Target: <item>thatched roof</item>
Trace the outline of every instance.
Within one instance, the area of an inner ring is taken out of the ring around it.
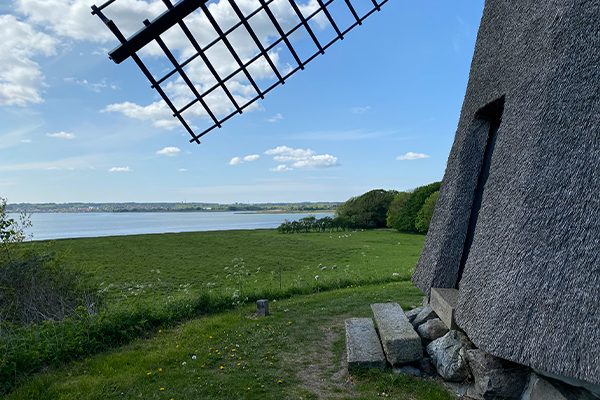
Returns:
[[[449,159],[440,195],[423,252],[413,279],[421,289],[456,286],[472,214],[471,210],[478,187],[489,131],[484,115],[477,114],[484,106],[504,97],[504,110],[494,149],[489,160],[489,174],[481,192],[481,207],[472,229],[472,241],[461,277],[457,321],[477,346],[490,353],[547,372],[600,384],[600,0],[555,0],[548,3],[531,0],[488,1],[479,33],[468,87],[454,144]]]

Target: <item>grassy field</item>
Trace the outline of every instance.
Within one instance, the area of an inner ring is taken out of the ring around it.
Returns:
[[[36,248],[51,248],[71,268],[84,271],[103,296],[99,314],[78,316],[62,321],[13,330],[0,330],[0,390],[14,390],[9,398],[154,398],[158,399],[185,398],[374,398],[380,395],[405,399],[444,399],[449,397],[436,384],[413,380],[388,373],[358,376],[350,385],[342,373],[343,321],[345,317],[368,315],[370,302],[393,300],[405,306],[418,303],[421,295],[408,283],[422,247],[425,237],[388,230],[334,233],[282,234],[268,230],[147,235],[65,240],[29,243]],[[255,299],[270,298],[276,315],[259,321],[249,318]],[[48,371],[32,379],[27,377],[41,369]]]
[[[369,316],[371,302],[397,301],[404,307],[411,307],[421,302],[421,293],[406,281],[387,284],[344,289],[296,297],[271,304],[272,316],[260,319],[252,316],[253,306],[243,308],[189,321],[174,328],[161,330],[149,339],[136,341],[120,349],[79,361],[60,369],[35,376],[7,397],[11,399],[224,399],[346,399],[350,398],[363,399],[444,400],[454,398],[433,380],[420,380],[387,372],[376,372],[349,377],[344,367],[344,319],[353,316]]]
[[[354,284],[409,279],[420,253],[424,239],[422,235],[404,234],[387,230],[354,232],[295,234],[284,235],[272,230],[249,230],[127,236],[100,238],[57,240],[52,245],[68,265],[85,271],[106,297],[109,304],[145,301],[160,302],[174,298],[192,296],[207,292],[232,295],[238,286],[230,275],[235,259],[243,259],[249,274],[243,278],[244,290],[249,293],[275,292],[293,288],[318,289],[341,285],[347,282]],[[43,242],[33,246],[44,246]]]

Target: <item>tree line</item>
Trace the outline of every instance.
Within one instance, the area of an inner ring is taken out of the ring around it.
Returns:
[[[361,229],[392,228],[402,232],[427,233],[439,194],[441,182],[435,182],[418,188],[408,192],[403,192],[392,190],[375,189],[350,199],[338,207],[334,218],[328,217],[318,219],[314,216],[304,217],[297,221],[286,221],[277,228],[282,233],[297,233],[320,232]]]

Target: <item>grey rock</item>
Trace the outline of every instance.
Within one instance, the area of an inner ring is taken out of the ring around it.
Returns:
[[[417,307],[410,310],[405,313],[409,321],[412,323],[413,321],[416,317],[422,310],[424,308],[422,305],[421,307]]]
[[[423,375],[421,371],[417,368],[412,366],[401,366],[403,367],[395,368],[394,367],[393,372],[397,374],[401,374],[418,377],[422,377]]]
[[[388,362],[393,366],[420,360],[423,355],[421,339],[415,331],[402,309],[397,303],[380,303],[371,305],[375,321]]]
[[[466,357],[474,379],[474,385],[468,389],[468,396],[478,400],[515,400],[519,399],[526,385],[529,375],[529,369],[521,365],[510,362],[491,355],[479,349],[466,350]]]
[[[420,337],[426,340],[431,341],[435,340],[445,335],[449,330],[444,323],[440,319],[436,318],[428,321],[418,326],[417,331]]]
[[[432,319],[437,318],[437,316],[430,306],[425,306],[419,313],[412,322],[412,325],[416,328],[423,323],[427,321]]]
[[[442,337],[437,339],[429,344],[426,349],[439,375],[447,381],[456,382],[460,382],[466,380],[470,375],[468,364],[466,357],[466,351],[475,347],[463,333],[452,330]]]
[[[353,318],[345,320],[346,334],[346,344],[348,367],[350,371],[361,368],[380,368],[382,369],[386,367],[386,361],[380,341],[371,318]]]
[[[264,317],[270,315],[269,311],[269,307],[268,300],[266,299],[260,299],[262,300],[257,300],[256,305],[257,309],[256,314],[260,317]]]
[[[598,398],[593,396],[590,392],[582,388],[574,387],[552,379],[542,377],[535,373],[531,373],[527,386],[520,400],[597,400]]]
[[[423,357],[419,362],[419,368],[422,372],[424,375],[431,376],[435,376],[437,373],[435,366],[432,363],[430,358],[426,357]]]

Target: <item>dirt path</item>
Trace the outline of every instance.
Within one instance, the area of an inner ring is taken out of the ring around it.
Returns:
[[[356,397],[356,394],[348,372],[345,348],[341,355],[337,354],[335,347],[340,340],[344,341],[344,318],[339,318],[322,327],[322,339],[311,348],[301,354],[296,355],[297,359],[296,361],[300,367],[297,375],[301,383],[301,387],[315,396],[319,399],[346,399]]]

